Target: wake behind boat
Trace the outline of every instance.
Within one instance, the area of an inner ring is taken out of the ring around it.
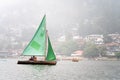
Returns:
[[[44,56],[45,58],[45,60],[44,61],[34,60],[19,61],[16,63],[21,64],[40,64],[44,65],[42,64],[47,65],[55,65],[57,63],[55,54],[54,53],[50,40],[46,29],[46,16],[44,16],[40,24],[40,25],[35,34],[30,42],[24,50],[22,54],[24,56]]]

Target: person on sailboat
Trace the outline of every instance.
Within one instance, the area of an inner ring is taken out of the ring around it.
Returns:
[[[31,55],[31,59],[30,57],[29,61],[33,61],[33,57]]]
[[[37,61],[37,57],[35,56],[33,56],[33,61]]]
[[[33,56],[28,60],[33,61],[37,61],[37,57],[35,56]]]

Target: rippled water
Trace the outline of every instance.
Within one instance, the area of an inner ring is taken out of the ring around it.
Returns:
[[[67,61],[58,61],[57,65],[56,66],[40,65],[20,65],[16,64],[17,60],[15,59],[0,59],[0,80],[120,80],[120,61],[81,61],[77,62]]]

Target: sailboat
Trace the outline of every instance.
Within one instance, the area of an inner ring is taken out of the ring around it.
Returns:
[[[37,64],[50,65],[54,65],[57,63],[56,59],[56,55],[54,53],[51,43],[50,39],[48,35],[48,33],[46,29],[46,16],[45,14],[35,34],[32,39],[29,43],[24,50],[22,54],[24,56],[43,56],[46,58],[44,60],[30,61],[31,60],[21,61],[16,62],[19,64]]]

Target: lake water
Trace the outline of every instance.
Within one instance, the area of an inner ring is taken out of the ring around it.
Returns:
[[[15,59],[0,59],[0,80],[120,80],[120,61],[81,61],[77,62],[67,61],[58,61],[57,65],[53,66],[43,65],[21,65],[16,64],[17,62],[17,60]]]

